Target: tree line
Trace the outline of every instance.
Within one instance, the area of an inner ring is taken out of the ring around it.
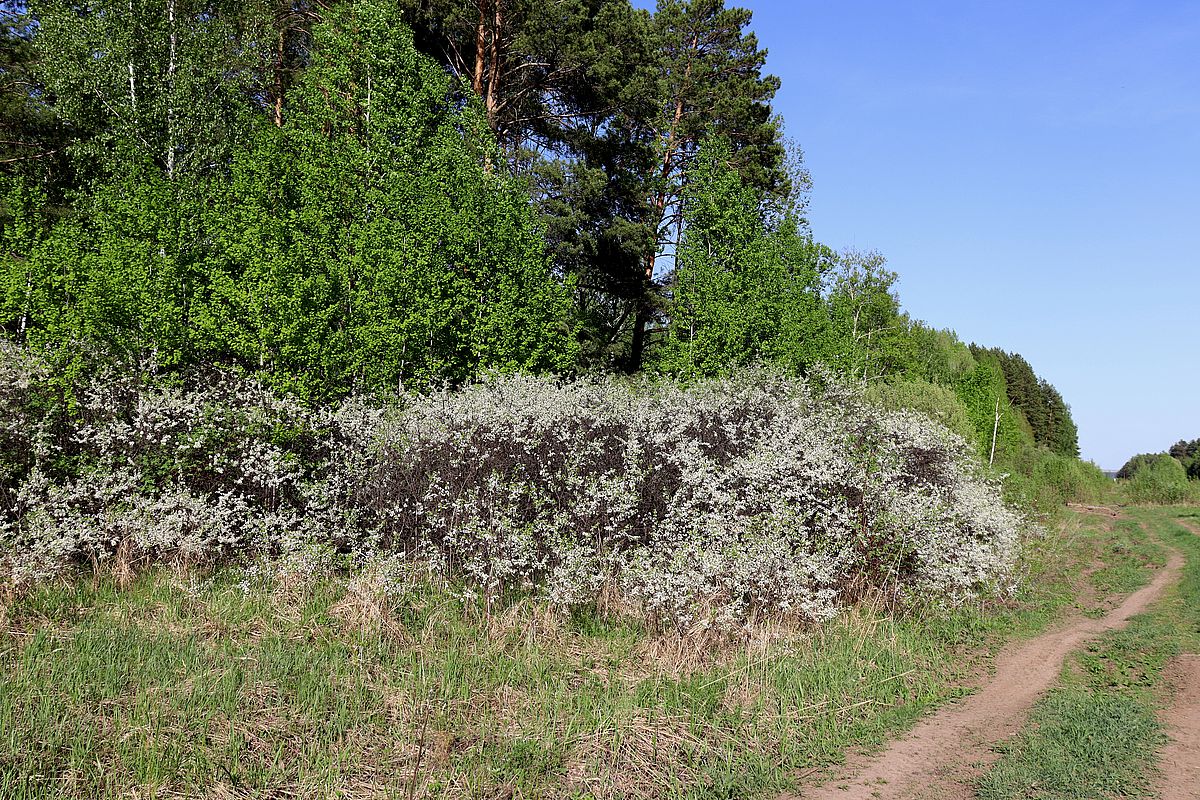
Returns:
[[[1123,480],[1131,480],[1142,470],[1166,459],[1176,461],[1179,466],[1171,468],[1190,479],[1200,481],[1200,439],[1193,440],[1180,440],[1169,448],[1166,452],[1149,454],[1139,454],[1130,458],[1117,473],[1116,478]]]
[[[648,372],[690,380],[765,361],[801,374],[826,363],[888,404],[924,410],[960,432],[986,458],[1028,466],[1034,451],[1077,457],[1077,434],[1063,397],[1019,355],[968,345],[903,313],[894,275],[878,253],[836,252],[815,239],[806,218],[810,179],[771,104],[780,82],[768,73],[747,12],[718,0],[661,0],[652,13],[623,0],[171,0],[35,0],[5,3],[0,38],[0,257],[0,327],[7,337],[43,351],[68,375],[109,359],[162,376],[198,366],[235,367],[316,402],[355,391],[409,391],[462,382],[486,372]]]

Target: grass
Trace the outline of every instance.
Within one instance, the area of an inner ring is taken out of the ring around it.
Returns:
[[[1184,509],[1144,508],[1131,510],[1132,519],[1123,526],[1136,546],[1143,548],[1150,538],[1143,536],[1139,545],[1130,525],[1145,529],[1186,554],[1187,562],[1181,582],[1148,613],[1135,617],[1127,628],[1107,634],[1080,653],[1065,667],[1063,683],[1035,707],[1027,730],[1006,747],[1006,753],[979,785],[981,800],[1032,798],[1039,800],[1093,800],[1097,798],[1150,796],[1156,773],[1157,750],[1164,738],[1156,713],[1164,699],[1163,669],[1178,652],[1198,652],[1200,641],[1200,539],[1174,521],[1183,514],[1200,519],[1200,512]]]
[[[0,798],[189,797],[577,798],[662,797],[721,798],[769,796],[805,774],[840,762],[848,748],[878,746],[938,703],[964,692],[1005,638],[1033,634],[1073,603],[1086,610],[1105,607],[1105,593],[1137,585],[1160,555],[1134,528],[1070,517],[1061,533],[1030,542],[1025,585],[1016,601],[895,616],[864,606],[815,631],[764,624],[737,640],[654,634],[632,619],[585,609],[561,616],[529,597],[489,609],[415,577],[385,592],[367,575],[358,580],[251,579],[234,568],[203,574],[157,568],[123,581],[116,572],[51,583],[3,600],[0,610]]]

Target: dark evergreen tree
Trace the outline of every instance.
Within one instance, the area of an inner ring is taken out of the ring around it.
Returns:
[[[1181,440],[1170,448],[1169,454],[1181,462],[1184,466],[1190,479],[1200,479],[1200,439],[1190,440]]]
[[[998,363],[1004,372],[1008,396],[1015,407],[1019,409],[1029,424],[1035,443],[1061,455],[1073,458],[1079,455],[1077,428],[1061,395],[1052,385],[1037,375],[1026,359],[1019,354],[1008,352],[998,348],[982,348],[972,344],[972,352],[977,356],[985,355]]]
[[[67,145],[70,141],[70,131],[54,114],[37,72],[36,21],[25,2],[0,2],[0,171],[7,176],[19,176],[27,183],[41,187],[53,196],[61,197],[65,188],[63,184],[68,175]]]

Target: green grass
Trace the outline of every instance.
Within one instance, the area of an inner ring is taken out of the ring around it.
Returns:
[[[1089,574],[1089,582],[1099,592],[1110,596],[1128,594],[1146,583],[1149,575],[1148,566],[1160,567],[1165,564],[1166,558],[1162,547],[1147,535],[1140,524],[1132,519],[1122,519],[1115,522],[1114,528],[1106,545],[1108,558],[1103,558],[1103,566]]]
[[[1196,652],[1200,642],[1200,539],[1173,521],[1182,514],[1197,517],[1200,512],[1184,509],[1131,509],[1132,522],[1154,532],[1155,536],[1184,552],[1188,560],[1181,582],[1148,613],[1135,617],[1126,629],[1108,633],[1076,656],[1065,668],[1063,683],[1035,707],[1028,729],[1007,746],[1004,756],[980,783],[979,795],[982,800],[1029,798],[1040,800],[1093,800],[1097,798],[1148,797],[1155,778],[1156,752],[1164,737],[1155,714],[1163,700],[1162,671],[1170,658],[1180,652]]]
[[[0,614],[0,797],[261,796],[348,797],[664,797],[720,798],[769,796],[806,771],[836,765],[849,747],[876,747],[945,699],[963,693],[1005,638],[1036,633],[1071,603],[1100,608],[1104,589],[1125,588],[1145,579],[1145,565],[1161,557],[1131,528],[1075,521],[1058,534],[1030,543],[1025,587],[1014,602],[894,616],[868,608],[856,609],[818,631],[760,627],[746,641],[671,637],[650,633],[636,620],[585,609],[560,617],[530,598],[513,598],[506,607],[489,609],[416,578],[386,596],[333,579],[315,582],[249,581],[234,569],[200,577],[164,569],[148,571],[123,588],[107,576],[49,583],[4,601]],[[1093,588],[1080,595],[1082,567],[1094,563]]]

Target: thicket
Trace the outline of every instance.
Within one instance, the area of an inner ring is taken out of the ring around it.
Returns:
[[[683,615],[715,597],[733,617],[788,603],[816,619],[863,587],[915,590],[940,573],[946,597],[999,580],[1017,524],[978,469],[1002,476],[1005,499],[1041,511],[1097,491],[1096,469],[1079,463],[1075,428],[1063,398],[1018,355],[971,346],[902,312],[894,274],[879,253],[835,252],[815,239],[805,217],[809,178],[770,108],[777,84],[749,27],[750,13],[715,0],[664,0],[650,13],[621,0],[491,3],[360,0],[326,3],[95,2],[37,1],[9,12],[0,31],[0,97],[7,151],[0,183],[0,329],[16,349],[6,348],[5,523],[20,568],[103,557],[127,541],[150,553],[289,552],[309,540],[340,550],[402,552],[487,591],[529,583],[566,599],[575,573],[588,591],[613,583],[657,613]],[[675,382],[622,388],[611,373]]]
[[[1125,488],[1128,495],[1133,502],[1172,504],[1181,502],[1190,494],[1187,474],[1182,464],[1176,459],[1165,453],[1148,458],[1133,475]]]
[[[817,385],[768,370],[700,382],[686,389],[676,384],[514,377],[377,404],[356,399],[314,408],[225,373],[186,374],[177,386],[147,382],[133,374],[103,374],[74,387],[76,413],[63,415],[49,367],[7,345],[0,350],[2,449],[0,551],[10,579],[21,581],[53,574],[71,564],[122,558],[213,562],[252,555],[321,560],[341,554],[353,560],[390,554],[412,560],[466,590],[498,597],[515,590],[538,591],[562,607],[594,602],[604,592],[657,622],[673,625],[734,624],[768,612],[821,621],[866,593],[900,604],[914,597],[956,600],[1007,589],[1024,519],[1001,503],[998,486],[976,464],[963,440],[919,414],[880,411],[828,376]]]
[[[1191,441],[1181,440],[1164,453],[1141,454],[1131,457],[1117,473],[1117,479],[1124,484],[1124,490],[1133,502],[1172,504],[1184,502],[1194,498],[1200,498],[1200,439]]]
[[[67,369],[89,370],[110,360],[135,366],[152,360],[160,371],[200,364],[238,366],[304,397],[323,399],[350,391],[464,380],[482,370],[561,370],[574,363],[576,344],[570,319],[568,282],[554,275],[539,228],[520,182],[486,164],[498,156],[479,111],[445,104],[452,83],[434,62],[418,53],[397,12],[381,4],[359,4],[313,28],[309,65],[288,89],[288,117],[278,126],[248,126],[218,171],[196,163],[201,154],[177,141],[165,142],[163,158],[121,139],[101,174],[75,195],[71,215],[51,225],[45,199],[18,177],[4,181],[9,218],[3,233],[8,254],[0,296],[0,318],[12,335]],[[64,59],[99,46],[75,12],[57,11],[46,15],[40,35],[62,46]],[[198,46],[221,31],[217,21],[198,21],[198,31],[173,33]],[[167,95],[163,113],[171,122],[178,98]],[[95,14],[89,20],[117,24],[111,15]]]

